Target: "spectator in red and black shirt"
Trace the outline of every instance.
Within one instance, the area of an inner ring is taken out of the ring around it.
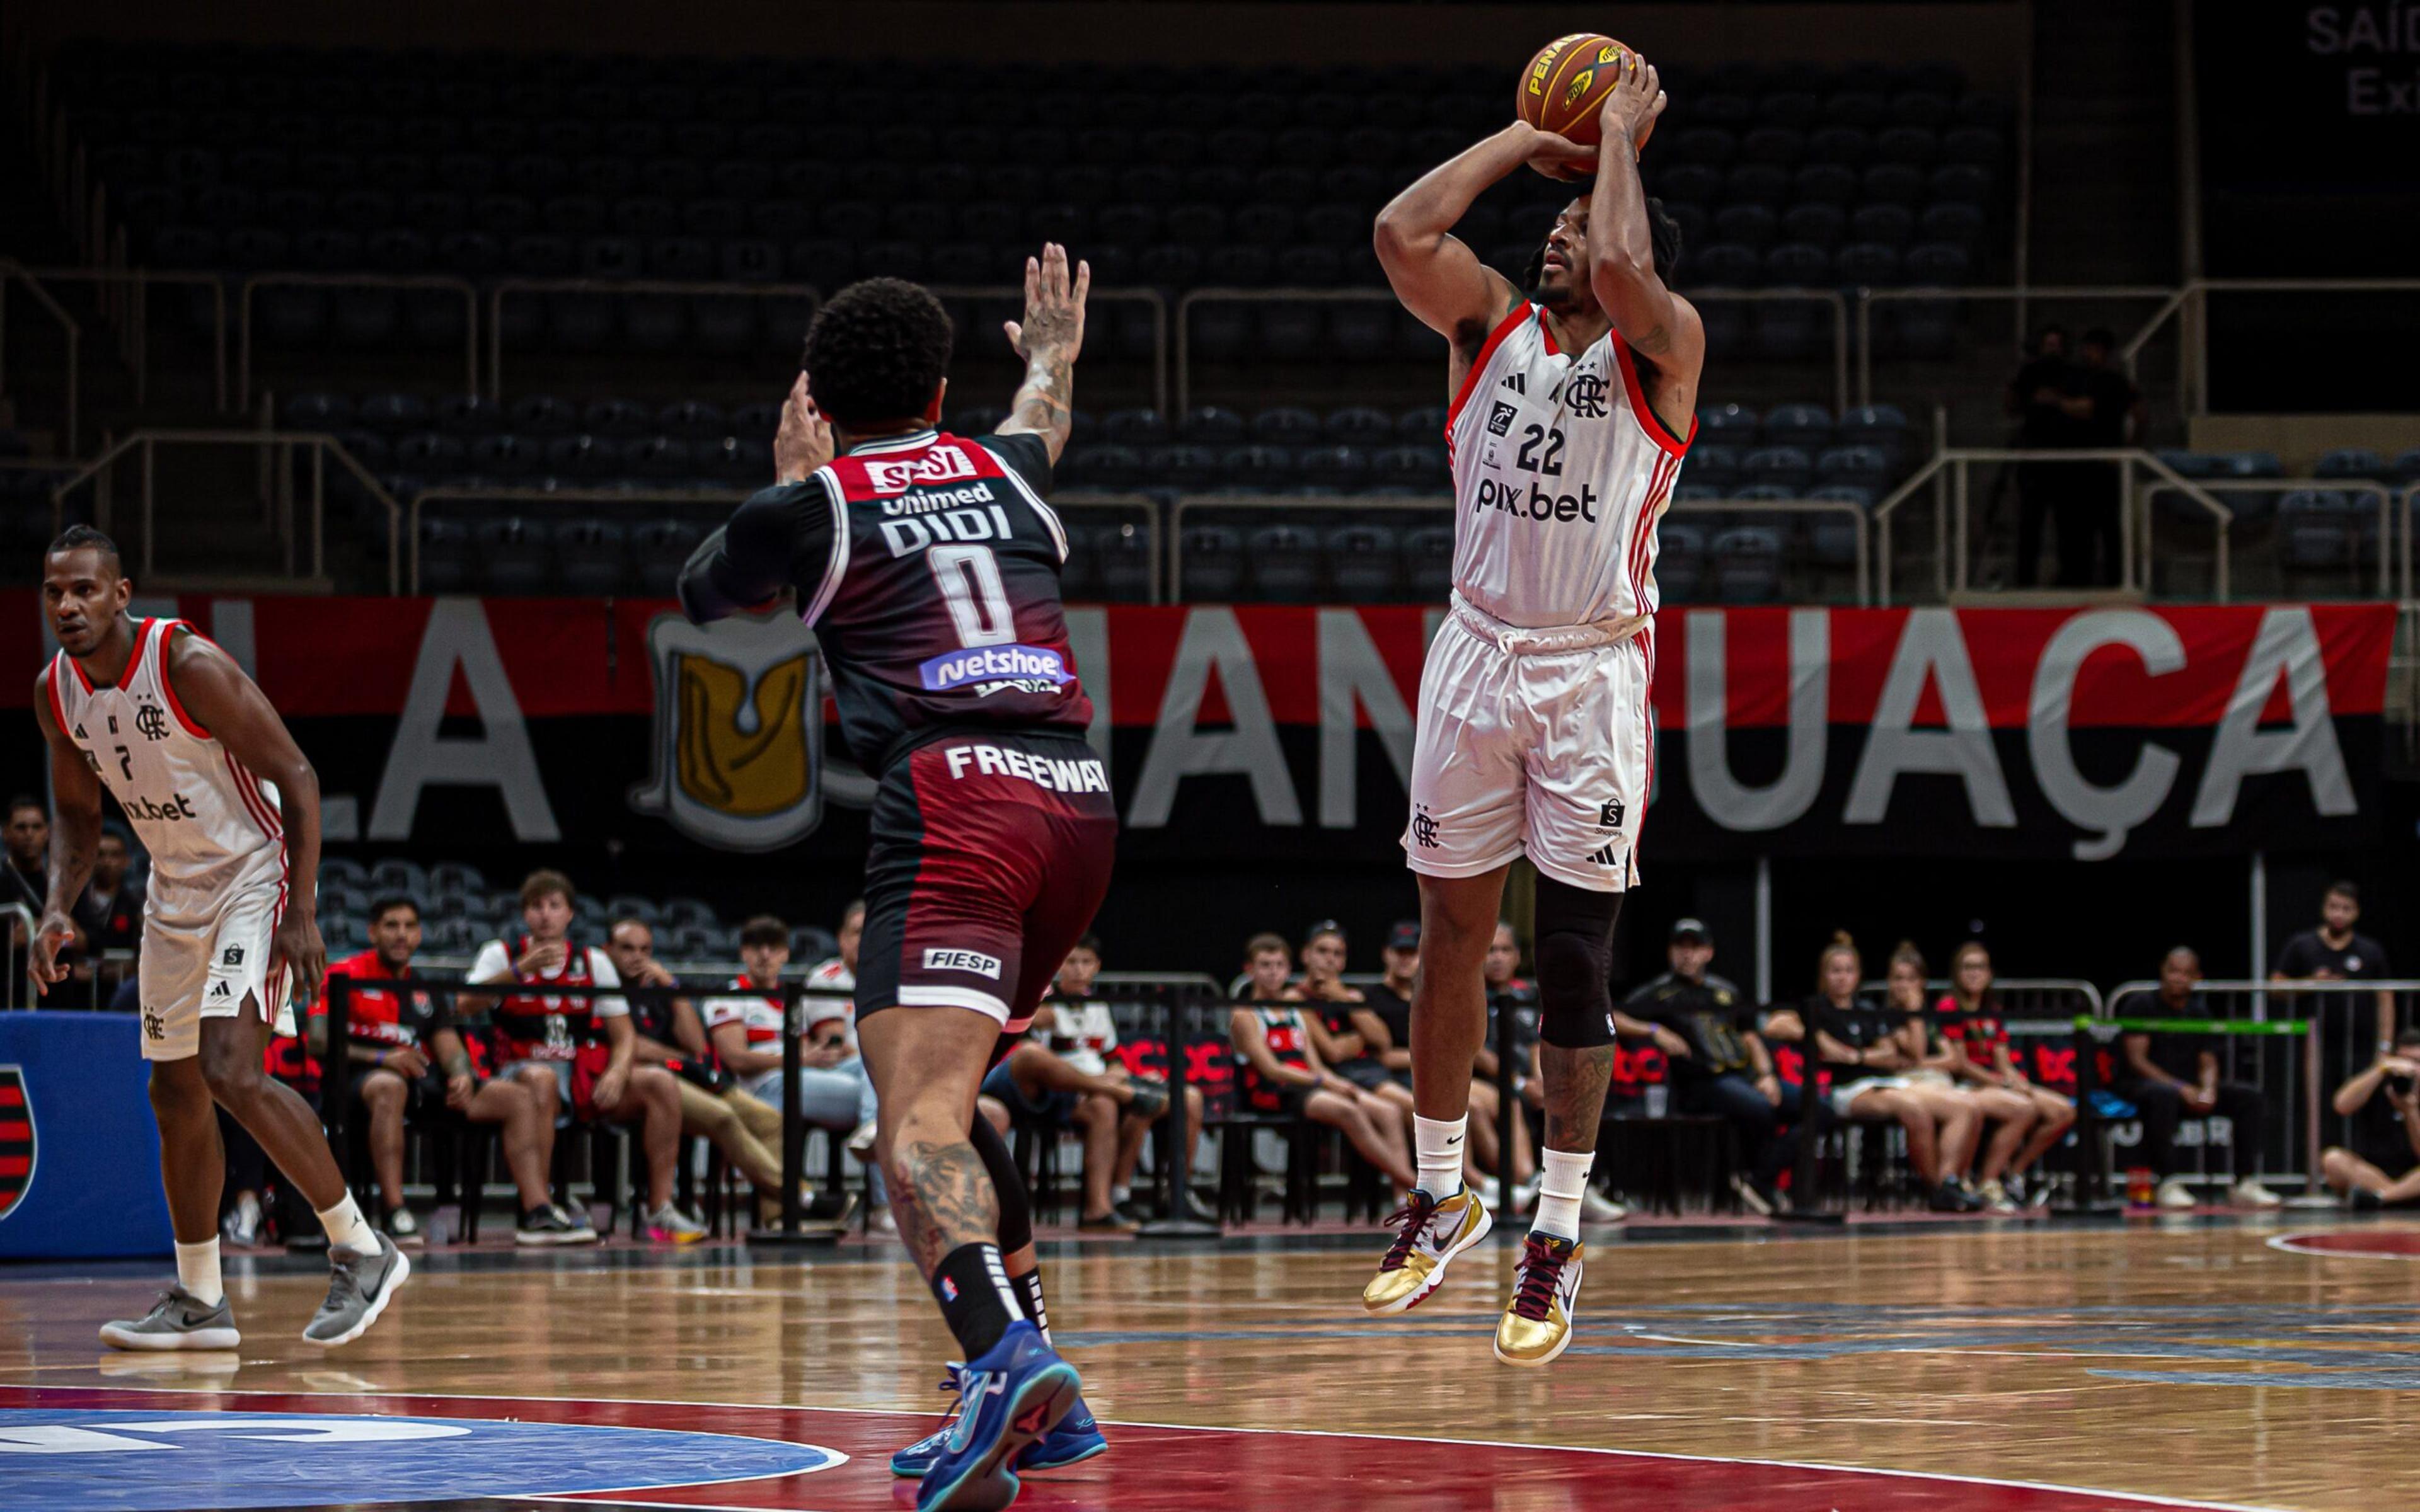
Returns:
[[[594,1243],[597,1236],[587,1225],[560,1214],[551,1204],[537,1102],[526,1087],[510,1079],[482,1079],[442,995],[382,987],[350,990],[347,1007],[349,1096],[365,1122],[387,1231],[398,1243],[420,1243],[423,1232],[404,1200],[402,1179],[405,1121],[447,1110],[470,1122],[500,1125],[503,1151],[520,1197],[517,1242],[525,1244]],[[372,905],[370,949],[330,964],[327,975],[361,983],[401,983],[414,979],[411,961],[422,940],[419,906],[408,898],[389,897]],[[315,1053],[326,1055],[325,1007],[315,1006],[308,1030]]]
[[[2027,1097],[2039,1116],[2031,1135],[2010,1163],[2002,1182],[2010,1199],[2040,1207],[2047,1198],[2047,1182],[2035,1172],[2036,1163],[2065,1137],[2077,1117],[2072,1100],[2033,1083],[2015,1063],[1996,993],[1990,952],[1979,941],[1970,941],[1959,948],[1951,962],[1952,991],[1934,1006],[1942,1032],[1956,1056],[1958,1078],[1978,1086],[2002,1088]]]
[[[1408,1191],[1416,1182],[1402,1119],[1392,1104],[1381,1101],[1326,1069],[1317,1047],[1326,1031],[1318,1019],[1302,1011],[1302,994],[1290,984],[1291,952],[1282,935],[1263,933],[1247,942],[1246,981],[1229,1023],[1237,1073],[1237,1089],[1244,1103],[1256,1112],[1305,1118],[1341,1130],[1363,1157],[1386,1174],[1399,1191]]]

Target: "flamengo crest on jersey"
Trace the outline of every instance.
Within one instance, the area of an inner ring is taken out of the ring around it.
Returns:
[[[1656,522],[1668,502],[1689,441],[1670,438],[1645,401],[1632,356],[1617,332],[1609,332],[1575,357],[1559,349],[1538,307],[1525,303],[1500,322],[1481,347],[1449,413],[1447,432],[1457,508],[1452,584],[1462,598],[1501,622],[1523,628],[1645,621],[1656,609]]]
[[[46,678],[54,718],[117,801],[151,857],[155,906],[165,887],[223,881],[234,864],[283,856],[282,824],[276,789],[243,767],[179,705],[166,673],[166,653],[172,632],[192,627],[180,621],[153,618],[135,621],[133,651],[118,682],[96,687],[66,652],[57,653]]]

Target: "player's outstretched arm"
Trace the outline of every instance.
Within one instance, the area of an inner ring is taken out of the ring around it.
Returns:
[[[316,882],[320,852],[320,790],[316,772],[266,697],[226,653],[193,632],[175,631],[163,661],[172,693],[197,724],[211,733],[244,771],[276,785],[289,878],[287,903],[271,944],[272,963],[283,960],[305,1000],[316,1000],[321,992],[326,964],[324,945],[316,923]],[[280,1005],[263,1003],[263,1011],[273,1018]]]
[[[1373,228],[1374,248],[1393,290],[1407,310],[1453,344],[1457,357],[1466,362],[1476,353],[1490,331],[1523,298],[1508,279],[1485,266],[1469,247],[1450,233],[1482,192],[1527,163],[1554,177],[1575,177],[1593,167],[1593,154],[1564,138],[1515,121],[1425,174],[1386,205]]]
[[[1650,131],[1668,102],[1655,69],[1634,53],[1624,54],[1621,78],[1607,96],[1601,115],[1602,135],[1590,214],[1590,277],[1593,292],[1624,343],[1656,367],[1664,387],[1677,392],[1656,393],[1658,415],[1669,426],[1676,414],[1685,431],[1703,359],[1703,332],[1695,312],[1666,286],[1656,270],[1649,214],[1637,166],[1637,141]]]
[[[56,959],[59,949],[78,937],[70,911],[88,883],[101,831],[101,784],[85,756],[53,719],[48,669],[37,678],[34,701],[39,725],[50,748],[54,806],[47,894],[40,921],[29,945],[29,972],[39,993],[46,994],[48,985],[68,976],[68,966]]]
[[[1072,370],[1082,345],[1090,275],[1088,263],[1078,261],[1071,271],[1064,247],[1048,242],[1038,258],[1029,258],[1025,275],[1025,312],[1023,320],[1004,322],[1004,332],[1014,351],[1027,363],[1027,374],[1015,397],[1009,418],[999,426],[997,434],[1034,434],[1043,437],[1054,467],[1063,453],[1072,426]]]

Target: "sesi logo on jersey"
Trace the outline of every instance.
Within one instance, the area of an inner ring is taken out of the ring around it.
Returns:
[[[930,446],[915,457],[897,461],[867,458],[863,462],[864,474],[871,491],[877,496],[901,494],[915,486],[972,479],[980,475],[974,461],[963,448],[947,443]]]

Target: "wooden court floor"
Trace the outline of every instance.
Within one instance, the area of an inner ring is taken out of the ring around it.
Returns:
[[[1044,1509],[1329,1506],[1550,1512],[1583,1509],[2080,1509],[2157,1505],[2369,1510],[2420,1506],[2420,1227],[2319,1216],[1866,1226],[1840,1230],[1603,1230],[1589,1245],[1579,1342],[1544,1371],[1497,1365],[1486,1343],[1512,1253],[1473,1254],[1434,1301],[1400,1320],[1365,1319],[1357,1293],[1380,1245],[1362,1235],[1249,1239],[1176,1251],[1120,1240],[1047,1247],[1053,1328],[1114,1443],[1109,1456],[1052,1478],[1031,1477],[1021,1505]],[[124,1266],[0,1270],[0,1508],[166,1508],[392,1504],[867,1509],[910,1504],[881,1458],[935,1423],[948,1339],[919,1281],[892,1247],[853,1244],[830,1253],[611,1247],[591,1252],[429,1251],[386,1319],[358,1344],[322,1354],[298,1339],[325,1272],[299,1257],[229,1262],[245,1348],[224,1356],[116,1356],[94,1339],[101,1319],[140,1310],[163,1272]]]

